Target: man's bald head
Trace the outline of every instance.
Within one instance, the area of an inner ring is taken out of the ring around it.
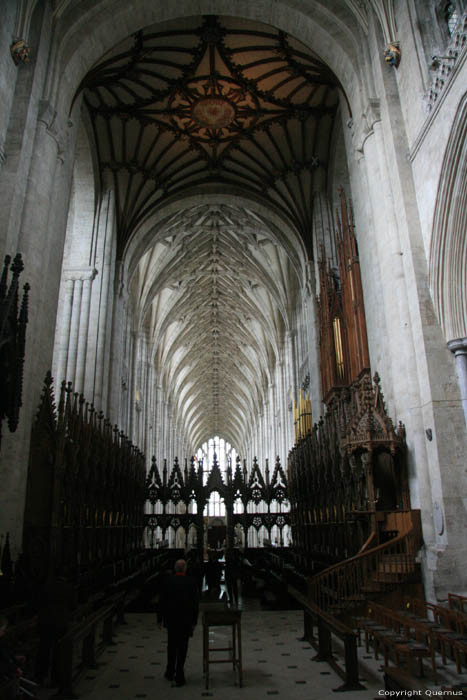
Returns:
[[[174,566],[174,569],[175,573],[185,573],[187,568],[187,562],[183,559],[179,559],[181,560],[177,560]]]

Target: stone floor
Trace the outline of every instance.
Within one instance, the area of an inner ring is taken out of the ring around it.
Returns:
[[[163,677],[166,659],[166,631],[159,628],[153,614],[127,614],[127,625],[118,627],[115,646],[107,647],[99,659],[98,669],[83,676],[77,687],[77,693],[81,700],[132,700],[138,698],[191,700],[197,697],[210,697],[221,700],[239,699],[254,700],[276,696],[289,700],[309,700],[336,697],[333,691],[343,683],[340,677],[326,664],[313,661],[314,649],[299,639],[303,631],[303,614],[299,611],[251,611],[242,612],[243,671],[244,677],[243,687],[239,688],[230,664],[212,665],[210,687],[206,691],[202,671],[202,625],[198,625],[191,641],[185,669],[187,685],[181,688],[172,687]],[[364,690],[352,692],[352,698],[364,700],[378,697],[378,690],[383,690],[382,681],[365,673]],[[221,635],[227,640],[227,628],[218,628],[211,633],[213,646],[223,646]]]

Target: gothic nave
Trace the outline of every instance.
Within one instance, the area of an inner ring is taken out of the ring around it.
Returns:
[[[309,685],[329,692],[320,669],[309,670],[309,642],[332,666],[331,648],[341,650],[345,688],[374,697],[377,688],[415,690],[425,681],[432,689],[465,687],[467,628],[467,512],[466,445],[467,399],[466,0],[178,0],[0,0],[0,238],[5,262],[0,284],[0,636],[24,657],[26,675],[34,679],[43,649],[43,601],[60,581],[73,595],[73,610],[55,637],[47,683],[58,686],[58,696],[124,697],[120,684],[88,670],[106,655],[127,613],[134,638],[146,633],[159,600],[164,572],[181,556],[200,577],[204,603],[223,607],[237,561],[245,631],[262,628],[261,647],[281,681],[277,687],[252,671],[248,632],[244,639],[245,693],[309,695]],[[267,627],[278,619],[279,642],[291,663],[275,657]],[[201,658],[201,616],[188,661]],[[223,603],[210,584],[222,569]],[[290,624],[305,641],[281,639]],[[358,680],[370,674],[375,685],[360,691]],[[0,678],[0,691],[13,692],[9,678]],[[203,693],[202,671],[198,669],[195,694]]]

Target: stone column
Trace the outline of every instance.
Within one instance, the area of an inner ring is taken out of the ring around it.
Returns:
[[[308,265],[308,278],[306,286],[302,289],[303,309],[303,313],[305,324],[307,341],[308,363],[310,375],[310,389],[312,405],[312,410],[315,422],[318,419],[322,411],[322,393],[320,367],[319,331],[318,312],[316,297],[316,289],[317,281],[314,276],[314,271],[310,262]]]
[[[108,350],[103,357],[103,362],[106,354],[109,358],[108,373],[104,371],[102,385],[102,409],[112,422],[126,430],[126,408],[130,385],[129,371],[131,359],[130,354],[129,334],[127,327],[127,301],[128,297],[125,283],[123,266],[119,262],[115,269],[115,277],[112,293],[109,288],[109,299],[111,303],[112,321],[108,328],[109,338],[109,345]]]
[[[64,301],[61,318],[62,320],[62,328],[60,341],[59,354],[57,365],[55,372],[55,378],[57,387],[61,385],[61,383],[65,378],[68,353],[69,339],[72,313],[73,297],[74,280],[70,278],[65,281],[65,288]]]
[[[154,420],[155,428],[155,453],[158,466],[162,464],[163,455],[162,450],[162,385],[158,382],[156,386],[155,411],[155,416]]]
[[[24,368],[22,406],[18,428],[14,434],[5,431],[0,458],[3,497],[0,494],[0,531],[11,533],[12,554],[14,559],[21,545],[31,426],[36,412],[45,374],[52,367],[54,335],[60,279],[61,264],[66,226],[66,216],[71,180],[71,168],[74,145],[74,135],[47,105],[42,105],[35,131],[34,144],[30,165],[23,176],[27,182],[22,203],[22,215],[21,224],[15,231],[17,239],[8,245],[22,254],[25,266],[23,281],[31,285],[29,321],[26,333],[26,348]]]
[[[132,321],[128,315],[126,318],[126,329],[125,333],[127,350],[125,355],[128,359],[128,383],[127,402],[125,408],[125,431],[129,436],[133,436],[135,412],[134,409],[134,404],[136,396],[136,380],[135,376],[136,358],[137,347],[135,331],[132,328]]]
[[[105,357],[108,353],[112,334],[113,290],[112,283],[115,272],[114,261],[115,256],[114,225],[115,208],[114,203],[114,194],[112,190],[108,190],[103,197],[99,213],[97,237],[98,235],[96,260],[95,264],[99,272],[98,284],[93,285],[93,290],[91,306],[91,324],[94,328],[92,343],[95,347],[95,368],[93,377],[86,376],[86,397],[88,393],[97,409],[104,408],[107,391],[106,372],[106,364],[110,361]]]
[[[261,412],[259,416],[259,430],[258,453],[258,461],[261,471],[263,471],[263,467],[265,455],[265,438],[264,434],[265,412],[264,400],[262,403]]]
[[[293,417],[291,417],[288,407],[290,394],[292,391],[292,397],[295,393],[295,386],[293,366],[294,366],[293,353],[293,336],[291,332],[287,332],[285,340],[285,371],[286,393],[285,397],[286,401],[285,413],[286,421],[285,426],[286,424],[287,445],[291,447],[294,443],[294,432]]]
[[[270,439],[270,456],[271,464],[274,464],[277,455],[278,449],[276,435],[277,437],[276,416],[275,387],[274,383],[269,383],[269,409],[270,419],[269,423]]]
[[[70,326],[70,333],[69,337],[67,358],[66,379],[74,383],[76,368],[77,352],[79,333],[79,322],[81,306],[82,286],[83,279],[79,278],[75,278],[73,281],[73,295],[72,310]]]
[[[171,461],[172,467],[176,456],[176,446],[175,435],[176,437],[175,428],[175,424],[173,410],[172,408],[170,418],[170,443]]]
[[[160,427],[161,445],[161,462],[169,457],[168,452],[167,427],[167,415],[168,413],[166,397],[162,397],[161,402],[161,423]]]
[[[454,354],[456,361],[456,368],[458,376],[461,398],[466,426],[467,424],[467,338],[463,338],[459,339],[448,341],[448,348]]]
[[[285,458],[288,447],[286,440],[286,398],[284,395],[284,363],[282,357],[276,366],[277,408],[278,417],[277,421],[278,433],[278,452],[282,464]]]
[[[93,269],[88,272],[83,274],[82,281],[82,287],[81,304],[79,322],[79,333],[77,349],[76,370],[74,383],[75,387],[75,391],[84,392],[84,380],[86,367],[87,349],[87,344],[89,328],[89,318],[91,295],[91,291],[92,283],[97,271]]]

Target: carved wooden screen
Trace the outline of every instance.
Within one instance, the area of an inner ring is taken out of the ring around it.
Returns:
[[[287,479],[278,457],[271,477],[268,461],[263,474],[255,458],[250,471],[238,457],[234,469],[229,465],[224,476],[215,457],[211,470],[207,474],[203,472],[203,464],[192,459],[189,466],[186,461],[182,472],[177,458],[169,475],[165,460],[161,476],[154,457],[147,478],[147,497],[145,521],[147,546],[155,547],[158,539],[166,542],[169,531],[175,532],[182,528],[185,535],[185,546],[190,528],[196,528],[196,546],[201,550],[205,545],[205,523],[204,510],[212,492],[218,492],[223,501],[226,512],[227,546],[234,545],[235,532],[238,528],[242,529],[246,546],[248,531],[252,528],[258,531],[264,527],[270,541],[273,528],[277,528],[282,535],[285,527],[289,525]],[[238,502],[242,512],[236,512]],[[195,513],[192,504],[196,504]],[[261,503],[262,509],[256,509]]]
[[[290,453],[288,467],[291,520],[294,545],[300,568],[311,572],[329,564],[339,562],[358,553],[371,536],[377,538],[382,534],[376,530],[377,510],[409,510],[410,504],[405,454],[405,432],[401,423],[396,431],[385,409],[379,378],[376,374],[373,387],[368,370],[348,387],[334,389],[329,399],[326,415],[314,427],[312,433],[300,441]],[[390,504],[386,499],[390,479],[391,491]]]
[[[2,428],[3,420],[7,419],[9,431],[14,432],[17,428],[20,408],[22,404],[22,390],[24,357],[25,351],[26,327],[28,320],[28,302],[29,284],[24,284],[21,305],[19,301],[19,277],[24,267],[21,255],[17,253],[10,268],[11,256],[5,256],[3,270],[0,279],[0,446],[1,448]],[[12,276],[10,282],[7,278],[10,269]]]
[[[128,438],[85,401],[84,396],[73,393],[71,384],[62,385],[58,408],[55,403],[52,377],[48,373],[32,434],[25,512],[23,549],[28,572],[33,582],[42,582],[51,571],[58,569],[71,576],[84,571],[98,570],[103,564],[125,559],[143,548],[143,519],[146,494],[144,455],[130,442]]]

